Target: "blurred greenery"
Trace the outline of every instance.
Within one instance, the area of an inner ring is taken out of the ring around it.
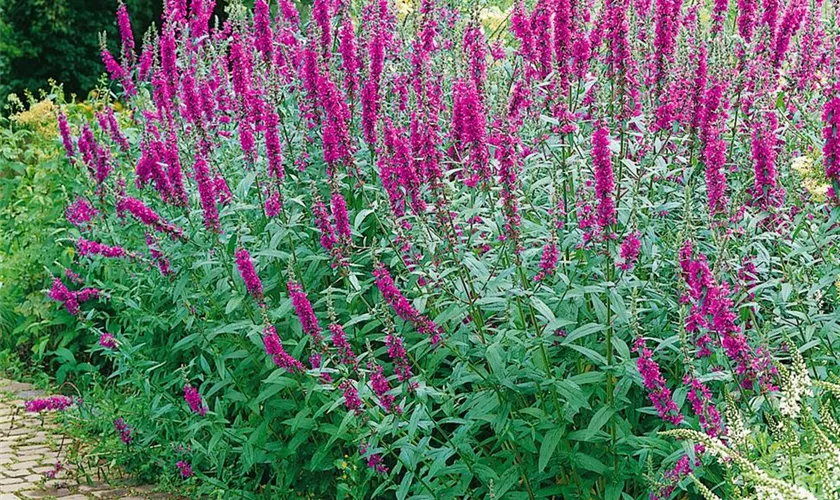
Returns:
[[[115,16],[119,0],[0,0],[0,102],[5,103],[9,93],[21,94],[25,88],[32,91],[45,87],[49,78],[62,82],[66,91],[83,97],[95,86],[103,68],[99,53],[98,33],[106,32],[112,49],[116,48],[119,37]],[[130,12],[135,39],[139,41],[152,22],[160,18],[162,3],[158,0],[124,0]]]

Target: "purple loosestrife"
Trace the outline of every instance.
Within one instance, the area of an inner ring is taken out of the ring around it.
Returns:
[[[546,78],[551,71],[552,67],[552,47],[550,41],[552,37],[551,30],[551,13],[552,9],[550,0],[538,0],[531,14],[530,21],[530,29],[534,42],[534,52],[532,61],[535,73],[535,77],[541,80]]]
[[[256,272],[249,253],[245,248],[239,248],[235,253],[236,264],[239,273],[245,283],[248,292],[258,303],[263,304],[263,288],[259,277]]]
[[[125,3],[120,2],[117,12],[118,25],[121,38],[122,55],[125,61],[129,62],[133,62],[135,55],[135,44],[129,16]]]
[[[324,111],[324,119],[322,123],[322,135],[324,150],[323,154],[325,162],[332,168],[340,162],[350,160],[352,153],[351,142],[349,136],[348,123],[350,119],[350,114],[346,100],[339,89],[331,79],[329,72],[325,69],[319,73],[318,84],[318,99]]]
[[[296,314],[302,326],[304,333],[312,337],[313,341],[316,346],[320,345],[322,341],[322,337],[321,328],[316,317],[311,304],[305,292],[300,284],[291,280],[287,284],[288,288],[288,292],[292,301]]]
[[[412,375],[410,364],[401,338],[393,333],[389,333],[386,337],[386,345],[388,349],[388,354],[394,364],[394,370],[399,381],[402,382],[409,379]]]
[[[390,392],[390,386],[387,380],[383,374],[383,367],[380,365],[376,365],[370,376],[371,386],[378,399],[381,406],[388,413],[394,413],[401,414],[402,410],[400,406],[396,405],[394,396]]]
[[[362,413],[363,403],[359,397],[358,392],[351,380],[345,380],[340,385],[341,390],[342,388],[346,407],[348,411],[351,411],[358,415]]]
[[[388,467],[384,463],[382,456],[378,454],[369,455],[366,463],[369,468],[373,470],[378,474],[387,475],[389,471]],[[364,456],[367,452],[368,447],[365,443],[360,446],[360,455]]]
[[[566,94],[569,83],[569,76],[570,72],[569,63],[571,56],[571,50],[573,23],[572,0],[557,0],[555,4],[554,20],[554,43],[555,59],[558,75],[560,79],[560,88],[561,96]]]
[[[775,37],[774,48],[771,61],[774,67],[778,70],[784,61],[791,39],[800,28],[806,12],[805,2],[802,0],[791,0],[786,9],[781,23]]]
[[[752,156],[754,163],[754,183],[751,194],[758,207],[765,209],[772,207],[781,207],[784,200],[784,190],[777,185],[776,158],[776,135],[777,121],[775,112],[770,111],[765,114],[763,121],[758,115],[753,125],[752,138]]]
[[[187,479],[193,476],[193,470],[191,464],[182,460],[176,463],[176,467],[178,468],[178,472],[182,479]]]
[[[720,415],[716,407],[712,401],[712,395],[708,387],[697,378],[691,375],[686,375],[682,383],[689,387],[687,398],[691,404],[692,409],[699,419],[700,424],[703,431],[710,436],[715,437],[719,437],[723,435],[723,429]]]
[[[519,42],[519,47],[517,52],[529,66],[525,73],[526,79],[530,79],[532,72],[530,63],[533,59],[534,49],[534,43],[533,34],[531,30],[530,20],[524,0],[516,0],[513,12],[512,10],[510,29],[514,36]]]
[[[117,246],[109,246],[95,241],[91,241],[80,237],[76,242],[76,249],[80,256],[90,256],[99,255],[110,258],[120,258],[129,256],[129,253],[121,247]]]
[[[463,38],[463,45],[465,56],[468,66],[468,75],[473,86],[477,91],[479,99],[483,101],[482,94],[486,77],[486,67],[487,47],[482,28],[477,21],[471,21],[465,28]]]
[[[374,147],[377,141],[376,125],[378,120],[380,100],[380,88],[384,59],[384,29],[382,20],[375,20],[368,47],[370,59],[368,77],[362,91],[362,123],[365,140],[369,146]]]
[[[178,206],[187,207],[189,202],[188,195],[185,188],[183,178],[183,173],[180,160],[177,142],[177,137],[174,131],[170,131],[167,135],[167,140],[163,152],[163,157],[167,165],[166,171],[174,201]]]
[[[534,279],[537,282],[544,280],[547,277],[554,274],[559,256],[558,249],[555,242],[551,241],[544,246],[539,264],[540,270],[536,275]]]
[[[638,67],[632,55],[629,39],[629,30],[627,18],[627,0],[615,0],[607,4],[608,10],[606,17],[605,35],[608,43],[609,53],[607,60],[609,70],[608,75],[614,78],[620,92],[621,109],[618,114],[619,119],[628,119],[639,112],[639,102],[637,78]],[[674,0],[677,4],[680,0]]]
[[[256,0],[254,7],[254,17],[253,15],[255,37],[254,46],[260,53],[265,61],[269,62],[273,61],[273,39],[274,37],[272,32],[269,7],[266,0]]]
[[[639,357],[637,361],[637,368],[643,380],[643,385],[647,389],[649,397],[659,415],[662,419],[675,425],[679,425],[683,418],[678,407],[671,397],[671,392],[667,387],[665,379],[661,375],[659,366],[652,358],[652,351],[645,346],[645,342],[643,338],[639,338],[634,345],[634,349],[639,353]]]
[[[217,173],[213,180],[213,184],[217,202],[222,205],[228,205],[233,199],[233,195],[223,175]]]
[[[740,36],[748,43],[751,41],[756,22],[757,0],[738,0],[738,14],[737,23]]]
[[[133,440],[133,429],[126,423],[121,416],[114,421],[114,426],[121,440],[125,445],[129,445]]]
[[[168,276],[174,274],[171,268],[170,261],[158,247],[158,243],[152,234],[146,232],[145,239],[150,256],[163,276]]]
[[[465,184],[469,187],[476,187],[480,182],[485,186],[489,185],[491,178],[491,174],[486,132],[487,125],[483,102],[475,86],[459,78],[453,85],[453,96],[452,127],[455,143],[459,146],[456,150],[456,161],[465,162]],[[469,153],[467,158],[460,157],[467,148]]]
[[[703,161],[705,165],[705,174],[709,212],[711,217],[726,211],[727,202],[726,193],[726,178],[724,172],[724,167],[726,160],[726,143],[722,136],[722,129],[726,116],[725,111],[721,110],[723,89],[722,84],[713,84],[706,91],[704,106],[704,119],[702,124],[701,137],[704,144],[703,149]]]
[[[183,238],[183,230],[164,220],[150,208],[144,204],[141,200],[131,197],[123,197],[117,203],[117,213],[121,216],[126,212],[130,213],[133,217],[142,223],[160,232],[166,233],[173,237]]]
[[[279,133],[279,117],[276,112],[272,111],[266,116],[265,123],[265,137],[266,151],[268,159],[268,172],[270,177],[281,183],[286,175],[282,163],[282,150]]]
[[[197,413],[200,416],[205,416],[208,410],[207,406],[196,388],[195,388],[188,383],[184,387],[184,398],[193,413]]]
[[[175,95],[175,89],[177,85],[178,78],[176,45],[175,34],[173,30],[168,27],[164,29],[159,41],[159,47],[161,63],[163,90],[167,99],[171,100]]]
[[[62,143],[67,157],[71,164],[71,165],[75,163],[75,147],[68,122],[67,117],[63,112],[58,112],[57,119]]]
[[[330,219],[328,211],[321,198],[317,196],[313,196],[312,211],[316,226],[320,233],[320,243],[323,248],[329,252],[331,252],[335,249],[337,241],[334,228]]]
[[[375,278],[375,282],[377,287],[383,295],[386,301],[394,310],[397,315],[404,320],[413,324],[421,334],[430,336],[433,344],[437,344],[440,340],[441,330],[433,321],[415,309],[404,295],[399,291],[385,265],[380,262],[375,265],[373,273]]]
[[[205,227],[210,231],[217,233],[221,233],[221,228],[216,200],[214,180],[210,178],[210,175],[206,161],[202,157],[198,157],[193,167],[193,173],[197,184],[203,213]]]
[[[286,352],[278,335],[273,325],[267,324],[264,330],[263,340],[266,352],[272,359],[276,366],[291,372],[301,372],[305,371],[304,366],[297,360]]]
[[[624,271],[629,271],[634,267],[639,255],[641,244],[639,238],[640,234],[637,232],[632,232],[625,237],[620,247],[620,259],[617,264],[618,268]]]
[[[779,0],[763,0],[762,5],[763,9],[761,22],[766,25],[769,29],[770,38],[771,40],[775,38],[779,9]]]
[[[351,244],[351,231],[346,203],[344,198],[340,192],[336,189],[331,196],[331,208],[332,216],[335,222],[335,230],[338,236],[344,245]]]
[[[98,342],[100,346],[106,349],[113,350],[117,349],[117,342],[114,336],[109,333],[105,332],[101,334]]]
[[[339,51],[341,55],[341,66],[344,78],[344,89],[351,106],[352,107],[358,95],[359,79],[359,60],[357,54],[355,31],[349,9],[344,9],[342,15],[339,36]]]
[[[85,288],[76,292],[70,291],[59,278],[55,278],[48,293],[49,298],[63,304],[68,313],[75,316],[80,312],[80,303],[84,302],[92,298],[98,297],[100,293],[98,289],[92,288]]]
[[[332,343],[338,351],[340,360],[341,362],[353,370],[356,371],[358,367],[358,362],[350,344],[346,338],[346,334],[340,324],[333,323],[328,326],[331,336]]]
[[[66,219],[75,226],[81,228],[89,223],[98,215],[98,212],[86,199],[78,197],[66,208],[65,213]]]
[[[682,5],[682,0],[656,0],[656,23],[654,43],[654,54],[653,59],[655,63],[653,82],[658,87],[668,74],[668,64],[673,62],[677,44],[677,36],[680,24],[680,12]]]
[[[592,152],[595,176],[595,194],[597,201],[597,224],[604,238],[610,238],[610,228],[616,221],[616,209],[613,194],[615,187],[609,145],[609,131],[604,125],[597,128],[593,134],[593,147]]]
[[[33,399],[25,402],[24,405],[27,412],[36,413],[51,411],[62,411],[73,405],[73,400],[67,396],[59,395],[55,395],[44,398]]]
[[[834,95],[828,99],[824,107],[822,118],[824,124],[823,133],[824,144],[823,148],[824,164],[824,170],[827,179],[831,182],[835,197],[840,197],[840,96]]]
[[[724,25],[729,8],[729,0],[714,0],[712,16],[712,24],[711,33],[713,34],[722,33]]]

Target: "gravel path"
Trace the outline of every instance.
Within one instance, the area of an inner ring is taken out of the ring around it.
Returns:
[[[149,486],[115,486],[102,482],[79,484],[71,479],[73,471],[61,470],[52,478],[48,477],[55,470],[55,464],[64,457],[59,455],[64,438],[47,415],[43,423],[39,416],[25,411],[24,400],[45,396],[43,392],[35,389],[32,385],[0,378],[0,500],[39,499],[60,498],[64,500],[101,499],[122,499],[129,500],[174,498],[164,494],[152,492]]]

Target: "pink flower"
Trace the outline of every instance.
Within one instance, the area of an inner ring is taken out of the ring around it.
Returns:
[[[49,298],[63,304],[68,313],[75,316],[80,312],[80,303],[84,302],[92,298],[98,297],[100,292],[94,288],[86,288],[76,292],[70,291],[59,278],[55,278],[48,294]]]
[[[321,234],[320,241],[322,247],[328,251],[332,251],[337,242],[334,229],[332,224],[326,207],[320,197],[315,196],[313,200],[312,209],[313,215],[315,220],[315,224]]]
[[[201,416],[205,416],[208,409],[204,401],[196,388],[192,387],[188,382],[184,387],[184,397],[192,412],[193,412]]]
[[[107,332],[103,332],[100,337],[99,341],[99,345],[107,349],[111,349],[112,350],[116,349],[117,345],[115,337],[111,334]]]
[[[835,192],[840,192],[837,187],[840,186],[840,96],[834,96],[827,101],[824,108],[822,119],[824,123],[823,134],[824,144],[823,149],[825,173],[828,180],[832,182]]]
[[[760,208],[765,209],[782,206],[784,199],[784,189],[777,186],[777,174],[775,165],[776,157],[776,135],[777,121],[775,113],[771,111],[765,114],[764,121],[759,121],[758,117],[753,126],[752,139],[752,153],[755,177],[753,187],[750,193],[754,200]]]
[[[343,329],[340,324],[335,323],[329,324],[329,329],[333,345],[337,348],[341,362],[355,371],[358,367],[358,362],[350,344],[347,340],[345,331]]]
[[[394,363],[394,369],[398,379],[401,382],[409,379],[412,375],[410,364],[401,338],[395,334],[389,333],[386,337],[386,345],[388,348],[388,354]]]
[[[114,423],[115,430],[117,431],[121,440],[124,444],[129,445],[133,440],[133,429],[125,423],[124,419],[121,417],[115,420]]]
[[[255,35],[254,46],[263,56],[266,61],[273,61],[273,34],[272,32],[269,7],[265,0],[256,0],[254,7],[254,14],[253,18]]]
[[[637,361],[637,367],[643,379],[643,384],[648,391],[650,399],[662,419],[675,425],[679,424],[683,418],[676,404],[671,398],[671,393],[666,384],[665,380],[660,373],[659,365],[652,358],[652,351],[645,347],[645,342],[643,338],[639,338],[634,346],[634,350],[638,351],[640,356]]]
[[[335,190],[333,193],[331,199],[331,209],[333,218],[335,222],[335,229],[339,236],[345,243],[349,243],[351,238],[351,232],[347,207],[345,200],[339,191]]]
[[[192,465],[184,461],[178,461],[175,466],[179,469],[179,473],[182,478],[185,479],[191,478],[193,474]]]
[[[689,386],[687,397],[691,404],[692,409],[699,419],[701,427],[707,434],[713,437],[719,437],[723,434],[723,430],[720,415],[713,402],[711,391],[701,382],[695,377],[687,374],[683,381],[683,383]]]
[[[48,411],[62,411],[73,405],[73,400],[67,396],[55,395],[44,398],[39,398],[27,401],[24,404],[25,408],[27,412],[38,413]]]
[[[440,340],[441,332],[440,327],[427,317],[421,314],[415,309],[404,295],[399,291],[386,267],[381,263],[377,263],[373,272],[376,284],[386,301],[403,320],[413,323],[421,334],[430,335],[433,344],[437,344]]]
[[[240,248],[235,252],[236,264],[240,275],[245,283],[248,293],[259,303],[263,303],[263,291],[262,284],[259,277],[256,272],[249,253],[246,249]]]
[[[265,326],[263,340],[266,352],[272,359],[277,366],[292,372],[302,372],[306,370],[301,363],[286,352],[278,335],[274,326],[269,324]]]
[[[86,200],[78,196],[73,203],[68,206],[65,212],[66,217],[69,222],[74,225],[81,228],[92,220],[98,215],[98,211]]]
[[[57,116],[60,134],[67,158],[69,159],[71,164],[75,164],[75,148],[66,115],[61,111]]]
[[[388,474],[389,471],[388,467],[384,464],[382,456],[378,454],[369,454],[367,461],[367,466],[373,470],[377,473],[383,475]],[[365,444],[360,445],[360,449],[359,453],[363,456],[367,454],[368,446]]]
[[[534,280],[538,282],[553,274],[558,261],[558,250],[555,242],[551,241],[544,246],[539,266],[541,270],[535,277]]]
[[[737,21],[739,33],[748,44],[751,40],[756,19],[757,0],[738,0],[738,17]]]
[[[640,233],[634,232],[627,235],[621,245],[620,250],[620,261],[617,266],[624,271],[630,271],[634,266],[639,255],[641,244],[638,238]]]
[[[315,344],[319,345],[322,340],[321,329],[310,302],[301,285],[294,281],[287,282],[288,292],[292,300],[293,305],[304,332],[312,337]]]
[[[269,176],[278,181],[283,181],[285,174],[282,163],[282,151],[278,129],[279,123],[279,116],[273,111],[268,113],[265,123],[265,136],[266,150],[268,158],[268,168]]]
[[[339,49],[342,61],[342,68],[344,75],[344,83],[345,91],[352,106],[357,96],[359,83],[358,75],[359,61],[357,55],[355,35],[355,30],[348,8],[343,13],[341,21],[339,37]]]
[[[363,403],[359,397],[358,392],[351,380],[345,380],[340,384],[340,388],[342,388],[344,393],[345,405],[348,411],[352,411],[358,415],[362,412]]]
[[[138,199],[130,197],[124,197],[117,202],[117,213],[121,216],[126,212],[130,213],[134,218],[146,225],[151,227],[155,230],[169,234],[174,237],[183,237],[183,230],[162,219],[160,216]]]
[[[608,234],[610,226],[616,222],[615,203],[613,199],[613,192],[615,188],[609,145],[609,130],[602,126],[595,130],[593,137],[593,148],[592,152],[595,169],[595,193],[597,200],[597,223],[605,238],[610,236]]]
[[[76,243],[76,248],[80,256],[88,256],[99,255],[110,258],[119,258],[129,256],[128,252],[121,247],[117,246],[108,246],[94,241],[90,241],[83,238],[79,238]]]
[[[193,171],[198,188],[204,219],[205,228],[216,233],[221,232],[221,228],[219,220],[218,209],[216,205],[216,197],[214,181],[210,176],[206,161],[202,157],[198,157],[193,166]]]
[[[383,374],[383,367],[377,364],[374,370],[370,377],[372,388],[384,410],[388,413],[402,413],[402,409],[396,405],[394,396],[390,394],[390,386]]]

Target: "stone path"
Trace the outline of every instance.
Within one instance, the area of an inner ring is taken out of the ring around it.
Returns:
[[[62,461],[68,443],[47,415],[43,422],[37,414],[27,413],[24,408],[24,401],[38,397],[43,397],[44,393],[35,389],[32,385],[0,378],[0,500],[39,499],[59,498],[63,500],[107,499],[118,499],[132,500],[173,498],[165,494],[152,492],[151,487],[143,486],[139,487],[123,485],[115,486],[100,481],[81,485],[72,479],[72,472],[63,468],[56,472],[56,463]]]

